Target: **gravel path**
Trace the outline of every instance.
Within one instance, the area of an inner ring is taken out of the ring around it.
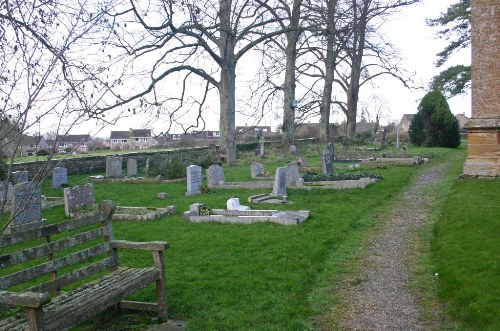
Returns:
[[[341,296],[348,308],[343,312],[340,326],[342,330],[422,330],[426,329],[419,319],[419,308],[415,299],[407,288],[410,276],[412,256],[411,239],[415,232],[425,221],[430,215],[433,204],[433,198],[424,192],[426,187],[440,181],[447,167],[441,164],[425,169],[415,182],[405,191],[384,220],[380,230],[374,237],[369,239],[367,251],[359,262],[359,270],[356,280],[341,289]]]

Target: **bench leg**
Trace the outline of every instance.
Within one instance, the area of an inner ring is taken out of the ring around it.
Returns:
[[[43,310],[40,308],[35,308],[27,307],[26,310],[27,318],[29,329],[31,331],[44,331],[45,329],[43,321]]]
[[[167,307],[166,290],[166,278],[165,265],[163,257],[163,251],[154,251],[153,253],[154,261],[156,266],[160,271],[161,277],[156,282],[157,309],[157,311],[159,322],[167,321],[168,317]]]

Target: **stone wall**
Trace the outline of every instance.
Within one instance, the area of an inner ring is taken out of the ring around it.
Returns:
[[[106,157],[114,154],[108,154],[110,155],[95,156],[76,158],[69,158],[62,160],[51,160],[48,165],[47,162],[33,162],[17,163],[13,165],[13,171],[26,170],[32,175],[41,172],[45,169],[51,169],[55,167],[64,167],[68,169],[68,174],[86,173],[105,172],[106,168]],[[120,154],[125,161],[131,158],[136,158],[138,167],[144,167],[146,163],[147,158],[155,155],[162,154],[191,153],[195,151],[207,150],[215,147],[194,147],[194,148],[163,151],[147,152]]]
[[[496,0],[473,0],[472,5],[472,115],[466,126],[468,134],[468,157],[464,167],[464,174],[475,176],[500,176],[500,99],[498,93],[500,89],[500,62],[498,58],[500,51],[500,2]]]

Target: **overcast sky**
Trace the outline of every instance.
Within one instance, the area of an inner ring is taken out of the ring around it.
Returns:
[[[430,80],[439,70],[435,68],[436,54],[446,45],[446,41],[436,39],[436,29],[426,26],[425,19],[434,18],[446,10],[448,6],[459,1],[457,0],[423,0],[423,2],[405,9],[384,25],[384,33],[393,45],[399,49],[401,56],[404,60],[402,64],[408,71],[415,72],[414,81],[418,85],[427,87]],[[408,90],[396,79],[384,77],[374,83],[378,86],[373,89],[363,87],[360,93],[360,102],[368,99],[374,94],[386,103],[386,115],[383,119],[383,124],[389,120],[399,120],[405,113],[416,113],[418,104],[428,90]],[[113,126],[109,126],[96,135],[103,137],[109,137],[110,130],[127,130],[131,128],[141,128],[146,127],[151,128],[157,133],[164,131],[165,123],[159,121],[155,123],[141,116],[121,119]],[[454,114],[463,113],[470,117],[471,102],[469,94],[448,100],[451,110]],[[453,56],[446,66],[460,63],[465,64],[470,64],[470,50],[464,50]],[[269,113],[258,125],[271,125],[274,130],[280,123],[282,119],[276,119]],[[206,129],[213,130],[218,130],[218,120],[219,116],[217,111],[206,123]],[[83,134],[87,130],[92,130],[92,124],[87,128],[81,126],[77,129],[71,129],[72,134]],[[244,125],[249,121],[237,115],[236,120],[236,125]],[[340,122],[344,118],[336,116],[332,121]],[[181,133],[180,128],[176,128],[169,133]],[[311,118],[309,122],[318,122],[318,118]]]

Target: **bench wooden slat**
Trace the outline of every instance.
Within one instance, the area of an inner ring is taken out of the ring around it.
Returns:
[[[29,289],[30,291],[39,292],[37,291],[49,292],[63,288],[66,286],[100,272],[114,266],[114,259],[110,257],[105,259],[98,262],[82,268],[73,271],[49,281],[35,286]]]
[[[95,215],[91,215],[80,218],[62,222],[57,224],[53,224],[21,232],[17,232],[12,234],[0,236],[0,248],[2,248],[14,245],[28,241],[38,239],[47,236],[73,230],[82,227],[98,223],[103,222],[105,218],[100,214]]]
[[[89,259],[90,258],[111,251],[111,247],[109,243],[104,243],[99,245],[86,249],[80,251],[33,267],[11,274],[11,275],[0,278],[0,289],[6,289],[16,285],[18,285],[58,270],[67,266],[73,265]]]
[[[106,232],[106,228],[102,228],[95,229],[66,238],[58,240],[8,255],[0,256],[0,268],[4,268],[29,261],[30,260],[42,257],[68,248],[73,247],[98,238],[102,238]]]
[[[94,315],[105,310],[114,303],[120,301],[146,287],[157,279],[160,276],[155,268],[148,268],[132,269],[128,268],[120,273],[115,272],[111,273],[109,278],[102,282],[97,282],[94,287],[88,287],[79,293],[72,293],[68,297],[72,299],[61,304],[57,299],[54,303],[55,310],[47,309],[45,321],[48,329],[62,329],[79,324]]]

